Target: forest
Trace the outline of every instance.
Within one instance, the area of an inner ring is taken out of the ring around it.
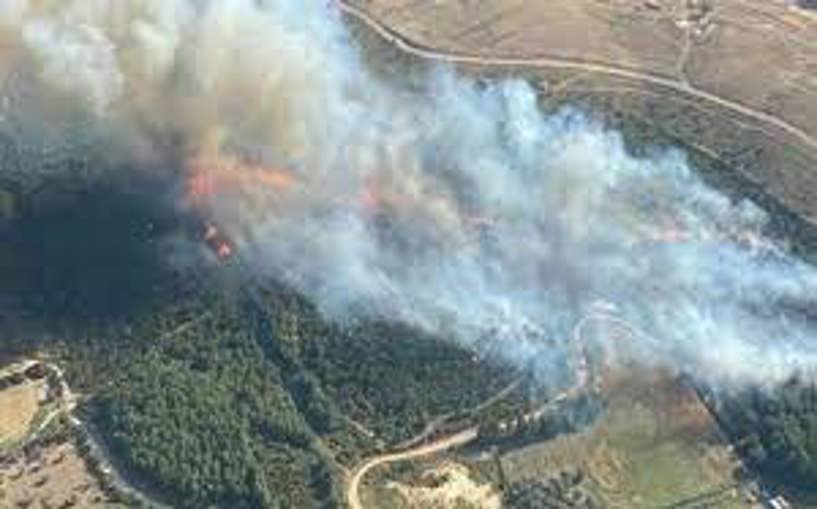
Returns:
[[[753,467],[759,470],[770,483],[795,490],[812,501],[817,495],[817,391],[813,382],[805,382],[796,378],[779,387],[746,389],[720,397],[721,405],[719,413],[723,425],[743,455]]]
[[[234,285],[228,268],[188,285],[179,298],[128,321],[91,328],[92,332],[62,345],[72,385],[95,394],[85,409],[125,467],[156,490],[156,494],[177,506],[196,507],[214,503],[220,507],[337,507],[339,468],[417,433],[433,417],[466,409],[489,397],[517,375],[505,366],[479,359],[471,352],[405,327],[365,321],[341,325],[328,322],[303,297],[284,289],[250,292]]]
[[[252,329],[240,326],[245,314],[237,302],[215,301],[197,316],[186,316],[182,322],[152,340],[137,337],[131,341],[143,347],[115,363],[119,366],[101,386],[88,411],[115,452],[133,472],[145,480],[175,506],[200,507],[210,504],[226,507],[307,507],[330,504],[334,497],[327,464],[313,448],[314,432],[288,391],[278,367],[267,361]]]

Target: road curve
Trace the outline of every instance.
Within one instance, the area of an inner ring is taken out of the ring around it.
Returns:
[[[412,448],[416,445],[424,441],[429,437],[443,424],[455,414],[455,412],[450,412],[439,416],[429,421],[421,432],[410,438],[394,446],[394,448],[402,450]],[[520,377],[514,380],[495,394],[469,410],[473,414],[479,413],[486,408],[503,399],[509,395],[521,385],[523,379]]]
[[[428,455],[472,442],[479,436],[479,426],[472,426],[457,433],[440,439],[434,442],[401,452],[389,453],[373,457],[355,468],[348,479],[346,492],[347,504],[352,509],[364,509],[360,500],[359,487],[362,480],[371,469],[384,464],[416,458]],[[536,419],[567,399],[575,396],[587,388],[590,378],[589,369],[585,355],[581,331],[585,324],[591,319],[616,319],[610,316],[596,313],[589,315],[581,320],[574,328],[572,336],[575,345],[577,358],[576,371],[576,381],[574,385],[553,398],[531,415]],[[483,408],[504,397],[513,390],[521,383],[521,379],[517,379],[498,393],[481,404],[477,408]],[[432,424],[426,429],[433,432],[434,425]],[[425,436],[425,431],[420,437]]]
[[[469,443],[478,437],[478,426],[473,426],[457,433],[428,444],[406,451],[381,455],[373,458],[358,466],[350,476],[348,483],[347,496],[348,506],[352,509],[363,509],[360,499],[359,488],[361,481],[370,470],[380,465],[424,456]]]
[[[344,13],[365,24],[384,39],[403,52],[423,59],[456,64],[466,64],[487,66],[567,69],[602,74],[645,82],[673,90],[717,105],[779,129],[796,138],[811,149],[817,150],[817,139],[801,128],[796,126],[777,116],[753,108],[710,92],[699,89],[688,83],[652,74],[606,64],[571,59],[548,57],[514,58],[482,56],[458,53],[424,47],[389,27],[364,10],[351,4],[349,0],[335,0],[337,7]]]
[[[30,359],[24,361],[20,364],[24,369],[36,364],[43,364],[59,386],[60,399],[58,403],[58,407],[48,414],[36,429],[27,437],[27,442],[31,443],[37,439],[45,429],[57,416],[62,415],[66,416],[71,426],[83,435],[89,448],[88,454],[96,459],[99,464],[99,471],[110,478],[108,479],[119,492],[130,495],[136,499],[145,507],[160,509],[167,506],[149,496],[134,486],[119,473],[113,466],[109,452],[99,439],[92,433],[89,423],[85,423],[76,416],[76,409],[80,400],[80,396],[73,392],[67,382],[63,369],[55,363],[40,360]]]
[[[609,311],[601,311],[595,310],[583,317],[573,328],[571,337],[574,348],[576,377],[573,385],[554,397],[542,406],[527,416],[537,421],[544,414],[552,410],[565,400],[575,397],[589,388],[591,376],[586,354],[582,331],[591,321],[606,322],[623,327],[632,334],[654,342],[654,339],[625,320],[614,315]],[[479,436],[479,426],[472,426],[457,433],[440,439],[434,442],[404,451],[384,454],[377,456],[365,461],[354,469],[347,480],[346,498],[349,509],[364,509],[360,499],[359,486],[366,474],[375,467],[386,464],[420,457],[443,451],[472,442]],[[504,394],[515,387],[521,381],[517,380],[498,394]],[[490,399],[495,400],[499,395]]]

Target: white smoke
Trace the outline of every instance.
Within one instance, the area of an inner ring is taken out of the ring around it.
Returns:
[[[565,364],[572,330],[599,299],[616,305],[618,316],[643,333],[613,345],[645,363],[667,365],[713,379],[758,382],[776,381],[816,365],[817,329],[805,319],[784,312],[788,307],[812,304],[817,288],[817,273],[764,237],[765,214],[750,202],[735,203],[700,182],[680,151],[664,150],[642,158],[628,153],[620,136],[570,107],[550,116],[538,111],[534,90],[517,80],[481,86],[444,68],[431,72],[424,93],[410,93],[379,81],[367,67],[330,4],[297,0],[87,0],[33,1],[0,2],[0,33],[14,63],[0,68],[4,84],[22,72],[39,94],[73,106],[36,112],[41,122],[76,114],[77,103],[92,120],[89,135],[140,156],[146,145],[131,140],[155,131],[182,132],[187,140],[225,155],[253,158],[262,171],[286,173],[285,184],[263,185],[264,178],[225,189],[209,203],[218,222],[239,241],[241,254],[259,274],[283,280],[311,297],[333,318],[364,314],[401,319],[472,347],[496,352],[524,365],[535,363],[545,372]],[[25,101],[10,107],[29,120],[33,106]],[[234,165],[232,172],[250,172],[249,165]]]

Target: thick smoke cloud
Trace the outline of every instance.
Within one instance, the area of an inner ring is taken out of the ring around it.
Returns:
[[[482,87],[444,68],[431,72],[425,92],[410,93],[381,82],[369,71],[331,4],[293,0],[54,0],[6,0],[0,4],[0,77],[3,81],[3,130],[21,139],[50,143],[81,138],[86,144],[150,166],[171,133],[185,141],[182,170],[214,187],[194,198],[238,244],[241,259],[260,277],[275,277],[311,296],[328,315],[339,320],[365,315],[393,317],[548,373],[568,362],[572,329],[602,301],[639,333],[617,340],[608,338],[610,349],[643,362],[687,370],[710,380],[773,382],[815,365],[817,329],[804,315],[786,311],[814,304],[817,273],[763,236],[767,217],[750,202],[735,203],[699,181],[680,151],[662,150],[641,158],[628,153],[619,135],[569,107],[554,116],[540,113],[532,88],[513,80]]]

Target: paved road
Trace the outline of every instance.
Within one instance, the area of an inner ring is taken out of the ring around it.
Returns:
[[[520,58],[492,57],[457,53],[424,47],[412,41],[374,17],[363,9],[351,4],[349,0],[336,0],[336,4],[341,11],[363,23],[372,29],[387,41],[404,52],[423,59],[458,64],[486,66],[565,69],[602,74],[640,81],[667,88],[728,109],[767,125],[775,127],[796,138],[811,149],[817,150],[817,138],[800,128],[775,115],[761,111],[727,98],[696,88],[689,83],[648,73],[601,63],[597,63],[571,59],[548,57]]]

